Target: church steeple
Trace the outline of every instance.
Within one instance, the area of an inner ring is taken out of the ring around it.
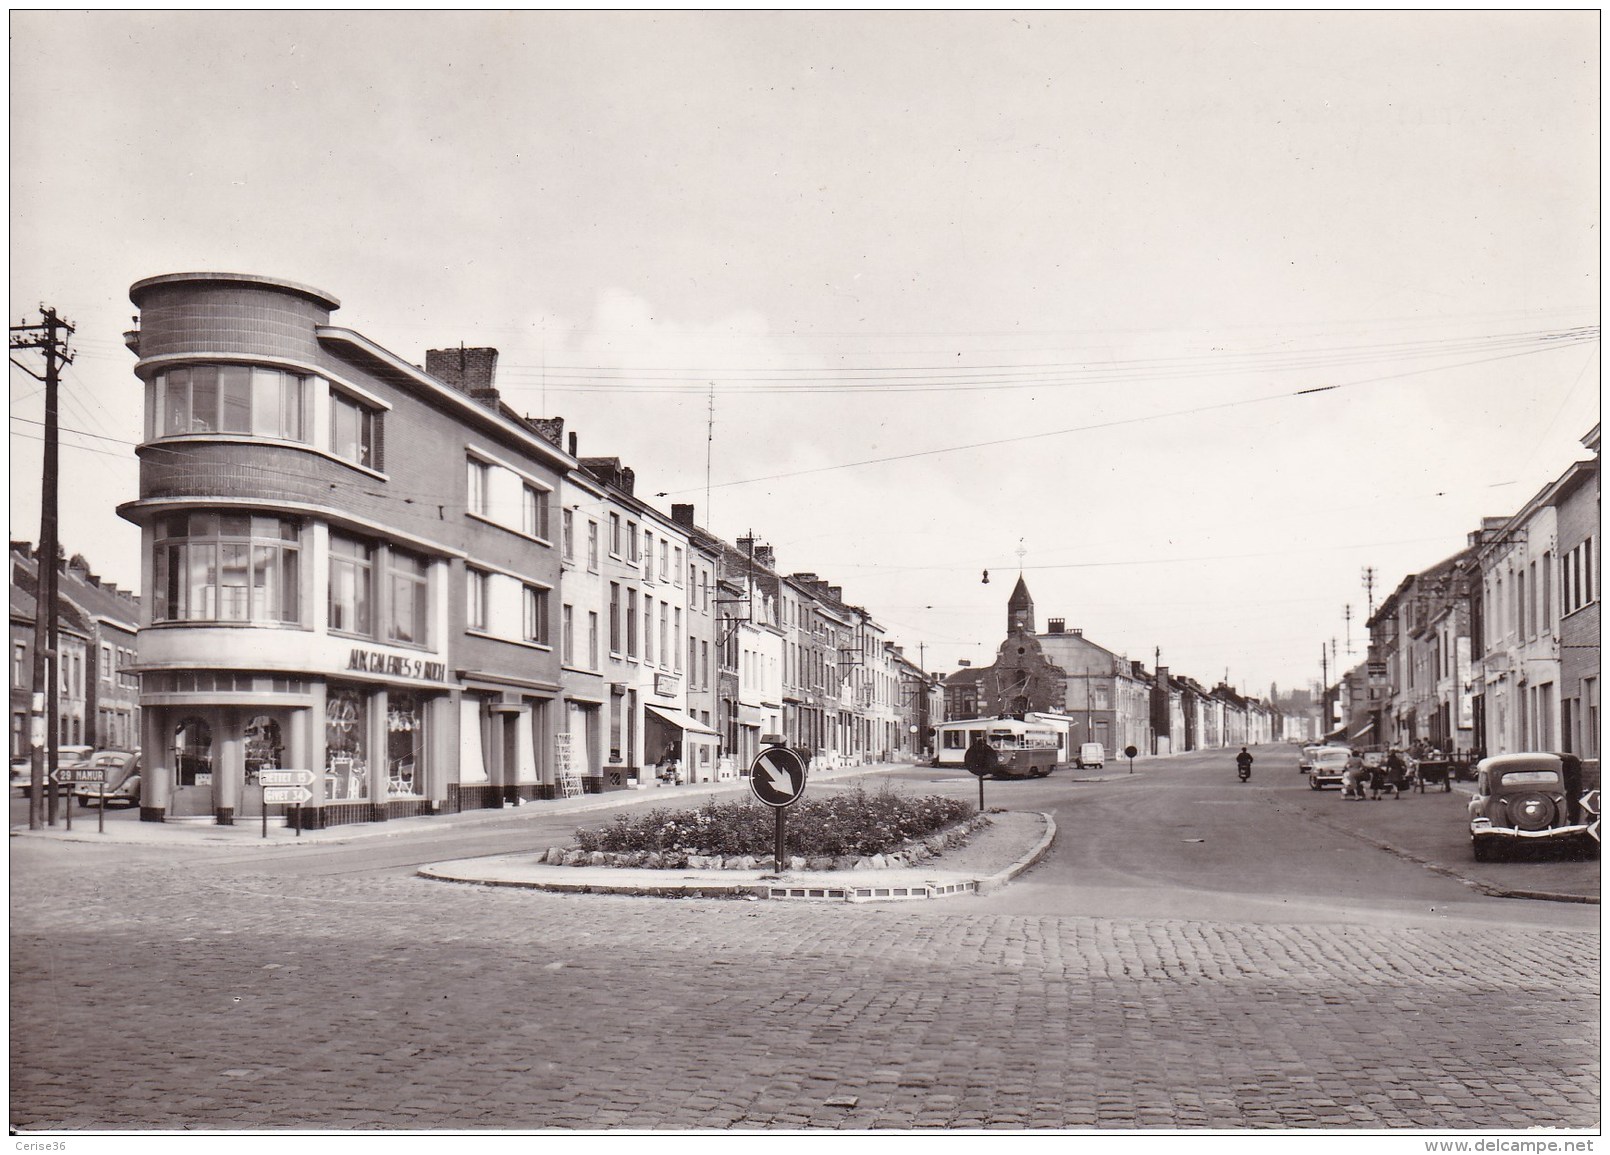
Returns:
[[[1008,633],[1018,632],[1035,633],[1034,604],[1024,578],[1020,575],[1008,602]]]

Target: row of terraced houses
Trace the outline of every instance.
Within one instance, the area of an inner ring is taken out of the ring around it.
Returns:
[[[691,504],[660,511],[638,497],[634,469],[614,456],[586,456],[561,418],[522,417],[499,397],[493,348],[430,349],[421,367],[330,319],[340,302],[323,291],[271,277],[188,272],[147,278],[131,287],[139,327],[125,336],[146,394],[138,497],[118,509],[142,531],[138,642],[114,667],[138,692],[126,739],[144,751],[142,819],[230,822],[261,815],[263,769],[309,769],[315,778],[302,818],[310,828],[507,805],[526,800],[739,774],[765,742],[785,741],[822,765],[913,758],[940,707],[941,691],[838,586],[812,573],[785,573],[763,540],[724,541],[698,524]],[[22,610],[13,582],[13,637]]]
[[[1512,515],[1486,518],[1460,552],[1402,580],[1370,617],[1367,661],[1345,673],[1327,692],[1326,717],[1336,728],[1332,736],[1358,744],[1409,746],[1423,741],[1445,752],[1491,754],[1533,750],[1565,751],[1596,760],[1600,752],[1600,559],[1599,426],[1581,438],[1592,457],[1574,462]]]

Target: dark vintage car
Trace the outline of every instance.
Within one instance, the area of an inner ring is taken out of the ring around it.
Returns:
[[[1501,849],[1552,841],[1596,851],[1599,841],[1599,796],[1597,763],[1586,768],[1576,755],[1540,752],[1499,755],[1482,760],[1477,767],[1475,794],[1468,808],[1473,854],[1477,861],[1491,861]]]

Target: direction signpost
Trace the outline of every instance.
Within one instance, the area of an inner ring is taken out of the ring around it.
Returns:
[[[315,775],[311,770],[299,769],[265,768],[257,772],[258,783],[262,789],[262,836],[267,838],[267,807],[272,804],[291,804],[296,807],[295,818],[296,833],[299,838],[301,831],[301,805],[314,797],[308,788],[315,780]]]
[[[101,783],[103,787],[100,797],[100,815],[98,827],[100,833],[104,833],[105,783],[107,779],[107,773],[105,767],[66,766],[59,767],[51,778],[52,782],[69,788],[65,814],[67,830],[71,831],[72,805],[71,787],[77,783]]]
[[[776,745],[760,751],[752,762],[749,775],[752,794],[762,803],[773,808],[776,816],[774,848],[774,871],[780,874],[783,869],[785,825],[785,812],[804,792],[807,776],[807,768],[802,758],[787,746]]]

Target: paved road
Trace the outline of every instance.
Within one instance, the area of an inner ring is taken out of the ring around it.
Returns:
[[[103,846],[13,839],[11,1124],[27,1129],[1040,1128],[1594,1128],[1599,1120],[1599,935],[1580,907],[1486,899],[1446,921],[1370,916],[1368,886],[1345,918],[1309,900],[1283,921],[1261,907],[1245,920],[1211,868],[1179,911],[1122,906],[1131,864],[1098,881],[1101,911],[1014,910],[1046,864],[997,897],[887,906],[613,898],[459,887],[419,880],[394,862],[327,855],[324,870],[284,870],[300,853]],[[1067,791],[1069,849],[1091,839],[1068,819],[1190,797],[1186,766],[1134,783],[1036,785]],[[1076,873],[1090,862],[1071,850],[1062,861]]]

